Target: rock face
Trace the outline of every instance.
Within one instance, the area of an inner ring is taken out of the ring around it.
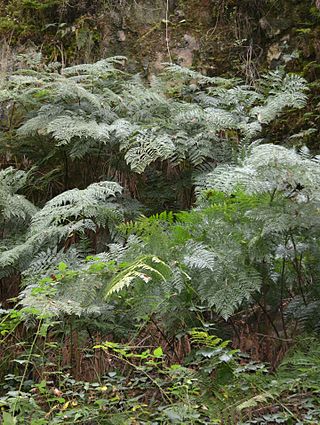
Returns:
[[[183,37],[183,44],[182,42],[183,47],[178,47],[176,48],[172,51],[175,56],[177,58],[176,62],[182,66],[189,67],[193,66],[192,65],[194,60],[194,52],[198,51],[199,49],[199,41],[193,36],[189,34],[185,34]]]
[[[111,0],[107,2],[100,0],[70,0],[62,6],[52,6],[52,2],[42,0],[49,5],[40,11],[31,7],[33,3],[22,0],[0,0],[0,35],[10,41],[12,45],[22,45],[31,39],[50,59],[61,60],[61,54],[66,63],[79,63],[113,55],[123,55],[128,57],[132,72],[144,70],[148,73],[156,72],[162,68],[162,63],[169,60],[168,50],[173,61],[187,67],[195,67],[211,75],[235,75],[248,79],[253,78],[259,70],[284,65],[293,70],[301,71],[306,61],[318,61],[320,57],[320,0],[236,0]]]
[[[41,8],[35,7],[40,1],[10,0],[0,0],[0,37],[7,41],[1,51],[0,69],[10,69],[10,58],[7,51],[14,48],[14,52],[29,54],[29,46],[33,45],[33,51],[41,49],[42,53],[52,62],[59,61],[66,65],[94,61],[104,57],[119,55],[128,57],[128,72],[140,72],[147,78],[162,71],[165,62],[169,61],[197,69],[210,76],[238,77],[251,84],[262,72],[282,66],[289,72],[297,72],[313,83],[308,118],[299,117],[292,123],[279,124],[282,139],[294,133],[296,124],[299,133],[303,124],[304,128],[320,128],[317,114],[320,92],[320,0],[107,0],[70,0],[63,2],[41,0]],[[310,145],[316,137],[302,141]]]
[[[173,61],[187,67],[196,67],[211,75],[231,74],[247,78],[254,78],[255,69],[274,68],[279,65],[287,66],[290,62],[290,70],[301,70],[301,63],[304,59],[317,61],[319,53],[320,12],[317,8],[320,2],[313,0],[262,0],[256,1],[250,0],[170,0],[168,11],[166,0],[151,0],[129,1],[122,1],[122,8],[114,6],[113,11],[104,11],[103,20],[97,26],[103,39],[107,38],[106,43],[97,43],[95,53],[97,57],[119,54],[128,56],[134,70],[145,68],[147,61],[149,72],[160,70],[163,62],[169,62],[168,47]]]

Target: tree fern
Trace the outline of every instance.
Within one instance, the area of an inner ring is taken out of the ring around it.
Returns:
[[[227,166],[218,168],[206,177],[208,184],[203,186],[214,188],[230,193],[238,186],[240,186],[250,193],[259,193],[277,191],[285,191],[288,195],[295,190],[298,184],[302,186],[302,190],[298,194],[302,200],[302,195],[317,197],[315,190],[320,181],[320,175],[319,166],[317,158],[307,158],[297,153],[293,150],[289,150],[284,147],[268,144],[253,147],[249,156],[244,160],[242,165],[238,167]]]
[[[121,186],[114,182],[102,182],[92,184],[88,188],[83,190],[75,189],[65,192],[49,201],[42,209],[34,213],[28,228],[27,225],[21,239],[0,254],[0,265],[5,275],[18,271],[23,271],[31,262],[34,257],[43,250],[52,249],[73,236],[78,234],[82,234],[87,230],[95,232],[98,227],[108,227],[111,233],[115,230],[115,226],[122,220],[123,215],[123,211],[120,205],[116,201],[116,196],[120,195],[122,190]]]
[[[16,194],[26,184],[28,177],[28,173],[16,170],[11,167],[5,169],[0,171],[0,220],[5,222],[18,220],[26,224],[38,209],[22,195]]]
[[[121,145],[121,149],[126,151],[125,156],[126,162],[130,165],[132,170],[142,174],[146,167],[158,159],[163,160],[168,159],[173,156],[175,152],[175,148],[174,144],[168,135],[164,134],[164,135],[159,134],[153,129],[149,130],[144,130],[137,132],[130,142],[127,138],[126,143],[122,142]]]
[[[102,263],[101,269],[92,262],[96,283],[94,287],[96,295],[104,293],[108,305],[114,292],[125,290],[132,294],[135,314],[139,317],[150,313],[165,316],[174,322],[178,310],[182,321],[184,307],[192,301],[208,309],[212,309],[226,320],[239,308],[247,303],[254,303],[266,292],[274,304],[270,304],[270,309],[276,309],[285,301],[280,297],[301,295],[304,303],[310,303],[310,312],[314,312],[313,304],[317,300],[312,283],[318,272],[315,260],[319,252],[319,247],[314,238],[319,229],[318,218],[318,161],[305,154],[301,155],[277,146],[261,145],[253,148],[250,156],[243,161],[243,166],[233,166],[222,170],[218,168],[210,175],[197,208],[191,211],[174,215],[165,213],[148,218],[143,217],[138,222],[120,226],[126,236],[131,235],[124,246],[115,243],[96,263]],[[77,272],[74,282],[68,281],[71,289],[76,285],[78,277],[89,284],[91,277],[84,263]],[[76,213],[72,212],[73,192],[71,192],[67,206],[67,215],[61,214],[63,223],[67,217],[75,217]],[[306,187],[296,188],[301,176]],[[55,202],[60,209],[60,199]],[[293,188],[300,193],[292,193]],[[303,270],[304,280],[300,277]]]
[[[64,145],[71,146],[68,151],[72,158],[84,157],[99,146],[108,145],[108,151],[118,150],[134,172],[141,173],[152,164],[161,161],[171,161],[174,166],[188,162],[194,167],[204,164],[229,161],[234,152],[254,141],[262,131],[262,124],[270,122],[287,107],[303,107],[306,102],[306,83],[301,77],[276,72],[268,74],[254,87],[243,85],[239,81],[204,76],[197,72],[173,65],[169,66],[159,78],[153,78],[148,86],[137,76],[130,78],[115,67],[124,62],[122,57],[101,60],[94,64],[84,64],[64,69],[62,73],[39,72],[28,75],[22,70],[15,74],[8,87],[30,101],[32,112],[18,130],[20,136],[38,136],[53,139],[57,146]],[[170,78],[174,80],[180,91],[177,95],[172,96]],[[4,85],[2,92],[4,102],[10,90]]]

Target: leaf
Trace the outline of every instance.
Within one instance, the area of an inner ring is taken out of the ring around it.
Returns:
[[[208,358],[213,358],[211,357],[216,356],[221,353],[221,349],[219,348],[215,349],[207,348],[203,348],[205,349],[198,350],[196,354],[200,356],[202,356]]]
[[[62,262],[60,262],[58,268],[59,271],[64,272],[68,267],[66,263]]]
[[[16,418],[14,418],[11,414],[7,412],[3,412],[2,423],[4,425],[16,425],[17,423]]]
[[[260,394],[251,398],[252,399],[247,400],[239,405],[237,406],[237,410],[240,411],[245,410],[243,409],[253,408],[260,404],[261,403],[265,403],[269,400],[267,399],[272,399],[274,398],[272,394],[268,393],[264,393],[266,394]]]
[[[232,355],[228,353],[226,353],[222,354],[219,358],[220,360],[224,362],[228,362],[232,359]]]
[[[179,364],[172,364],[170,367],[171,370],[176,370],[181,369],[182,366]]]
[[[68,402],[65,402],[61,410],[64,411],[68,409],[70,402],[71,401],[66,401]]]
[[[112,294],[120,291],[138,281],[146,283],[150,281],[160,281],[164,282],[172,276],[172,271],[169,265],[168,265],[157,257],[152,255],[146,255],[140,258],[139,258],[120,272],[110,281],[108,286],[105,291],[105,298],[108,298]]]
[[[13,361],[17,363],[22,365],[23,364],[27,364],[31,361],[27,360],[14,359]]]
[[[167,409],[166,408],[165,413],[171,421],[177,421],[177,420],[181,421],[183,419],[180,414],[176,411],[175,411],[172,409]]]
[[[157,347],[159,348],[156,348],[153,352],[154,357],[159,358],[161,358],[163,355],[163,351],[161,347]]]

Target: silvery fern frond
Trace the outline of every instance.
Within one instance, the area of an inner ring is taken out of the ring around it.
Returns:
[[[0,171],[0,222],[1,226],[5,225],[8,229],[9,225],[10,225],[16,228],[18,224],[27,226],[34,215],[37,211],[37,208],[28,200],[22,195],[15,193],[26,184],[29,174],[23,171],[17,170],[11,167],[9,167]],[[7,229],[3,229],[4,232]]]
[[[138,173],[142,173],[149,165],[159,159],[164,160],[168,159],[174,156],[175,150],[175,146],[171,138],[168,134],[158,134],[153,129],[149,130],[140,130],[137,134],[121,143],[120,147],[122,151],[125,151],[125,160],[130,166],[132,170]]]
[[[57,146],[68,144],[74,139],[78,138],[84,140],[92,139],[101,143],[106,144],[109,139],[109,128],[108,124],[102,123],[98,123],[93,120],[86,120],[76,116],[67,115],[65,116],[60,116],[50,121],[46,128],[47,134],[51,134],[57,143]]]
[[[37,233],[53,225],[76,222],[83,219],[93,219],[103,211],[114,210],[114,214],[118,211],[120,216],[119,206],[115,201],[117,195],[121,194],[122,190],[121,186],[114,182],[102,182],[95,183],[82,190],[77,189],[73,189],[65,192],[48,201],[44,207],[33,217],[30,229],[31,234]]]
[[[316,188],[320,185],[320,164],[316,159],[306,158],[295,151],[284,147],[270,144],[266,144],[253,147],[250,153],[240,166],[219,166],[205,178],[206,182],[202,182],[202,187],[211,188],[222,191],[226,193],[231,193],[238,187],[242,187],[249,193],[259,193],[276,191],[288,191],[293,190],[299,184],[303,187],[302,193],[305,193],[309,197],[318,197]]]
[[[272,73],[265,77],[264,84],[269,87],[269,93],[262,105],[254,107],[251,111],[251,116],[257,116],[260,123],[269,123],[273,120],[286,108],[302,108],[306,105],[307,99],[306,90],[307,92],[307,83],[302,77],[295,75],[286,75],[280,71]]]
[[[13,245],[2,251],[0,247],[0,267],[6,276],[14,271],[22,271],[28,267],[35,255],[38,255],[41,251],[54,248],[69,237],[78,234],[83,234],[88,230],[95,232],[98,226],[108,227],[112,232],[123,218],[123,210],[121,206],[117,201],[117,196],[121,195],[122,189],[120,185],[114,182],[104,182],[94,183],[84,190],[74,189],[65,192],[52,199],[40,210],[34,211],[33,215],[27,220],[24,232],[19,240]],[[25,211],[20,207],[21,218],[25,218]]]

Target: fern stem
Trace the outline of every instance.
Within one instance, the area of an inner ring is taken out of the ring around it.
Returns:
[[[169,9],[169,0],[167,0],[166,3],[166,15],[165,22],[166,40],[166,44],[169,60],[172,65],[172,58],[169,43],[169,34],[168,27]]]
[[[64,152],[64,165],[65,163],[64,172],[64,190],[68,190],[69,176],[69,166],[68,157],[65,151]]]
[[[27,360],[25,365],[24,370],[19,387],[18,392],[20,393],[22,389],[23,384],[24,384],[27,373],[28,367],[30,363],[30,361],[37,339],[39,335],[42,324],[42,319],[40,319],[39,322],[36,333],[31,345]],[[13,409],[13,416],[15,415],[16,405],[17,407],[18,398],[16,398],[15,401]]]
[[[231,317],[227,320],[229,321],[238,340],[238,345],[240,345],[241,339],[241,337],[237,328],[235,325],[235,324]]]
[[[303,289],[303,277],[301,271],[302,255],[300,256],[300,260],[298,260],[298,254],[296,244],[293,235],[291,235],[291,239],[293,246],[295,255],[293,261],[292,259],[292,264],[296,272],[298,280],[298,284],[299,288],[303,301],[306,307],[308,305]]]
[[[8,130],[10,132],[12,128],[13,118],[15,110],[16,103],[14,102],[12,106],[12,107],[10,115]]]
[[[269,205],[271,205],[275,197],[277,190],[276,188],[275,188],[270,195],[270,198]]]
[[[284,334],[287,339],[288,337],[287,330],[286,328],[284,316],[283,302],[284,292],[284,288],[285,278],[284,280],[285,274],[285,267],[286,263],[284,258],[283,257],[282,263],[281,276],[280,295],[280,306],[279,306],[281,318],[282,325]]]
[[[258,300],[253,297],[253,298],[255,301],[259,306],[265,315],[269,322],[276,334],[278,338],[281,338],[279,333],[270,315],[265,307],[261,304],[259,300]]]

